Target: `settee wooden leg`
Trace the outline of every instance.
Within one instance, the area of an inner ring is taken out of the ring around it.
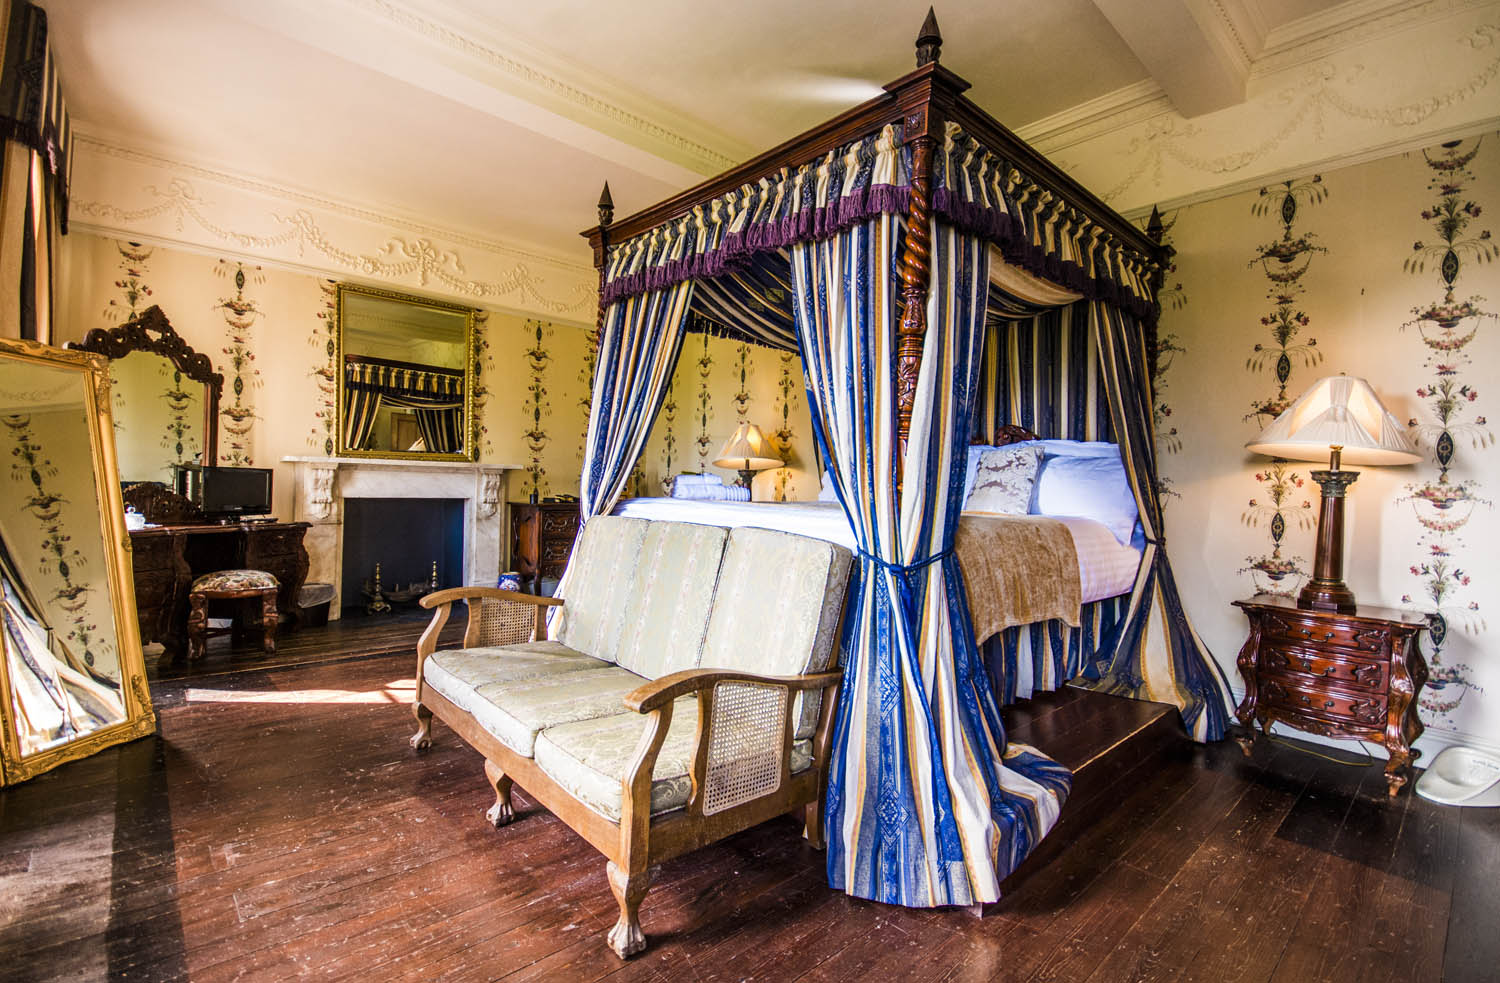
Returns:
[[[656,872],[655,868],[632,874],[623,870],[611,860],[606,866],[610,886],[619,904],[621,914],[619,920],[607,937],[610,948],[621,958],[627,958],[644,950],[647,943],[640,927],[638,915],[640,904],[648,890]]]
[[[821,800],[816,799],[804,806],[805,836],[808,844],[815,849],[823,850],[826,846],[824,830],[822,819]]]
[[[486,813],[487,820],[498,829],[514,820],[515,816],[511,801],[512,779],[487,759],[484,766],[486,776],[496,793],[496,801]]]
[[[413,704],[413,713],[418,725],[417,732],[410,738],[410,746],[417,751],[425,751],[431,747],[431,730],[433,715],[432,711],[419,702]]]

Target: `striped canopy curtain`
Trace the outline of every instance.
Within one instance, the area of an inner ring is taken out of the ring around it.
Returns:
[[[858,545],[859,567],[843,627],[844,677],[836,718],[827,805],[829,883],[857,897],[911,906],[963,905],[999,899],[999,884],[1053,824],[1071,783],[1067,770],[1027,747],[1009,745],[975,648],[962,573],[952,552],[962,500],[963,460],[984,321],[987,257],[984,243],[940,224],[934,235],[928,329],[905,459],[903,499],[896,502],[896,286],[892,273],[902,222],[882,214],[822,240],[792,247],[797,326],[815,435]]]
[[[615,301],[607,309],[600,335],[581,478],[580,505],[584,521],[612,510],[622,494],[630,472],[641,453],[663,399],[677,361],[694,284],[689,280]]]
[[[1109,399],[1110,414],[1137,505],[1145,539],[1141,566],[1114,644],[1103,649],[1108,657],[1085,672],[1095,690],[1178,705],[1188,733],[1201,742],[1222,740],[1229,722],[1225,696],[1229,689],[1227,679],[1222,690],[1214,674],[1223,675],[1186,615],[1166,551],[1152,420],[1152,390],[1143,331],[1135,318],[1111,304],[1091,302],[1090,315]]]
[[[41,8],[24,0],[0,0],[0,267],[0,336],[50,342],[53,316],[53,269],[58,237],[66,232],[70,146],[69,121],[49,43],[47,17]]]
[[[353,450],[368,449],[373,435],[376,419],[382,403],[382,396],[378,389],[346,386],[344,397],[345,446]]]

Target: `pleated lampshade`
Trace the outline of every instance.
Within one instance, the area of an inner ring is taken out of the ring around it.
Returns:
[[[1326,461],[1333,446],[1341,446],[1344,463],[1360,465],[1399,465],[1415,463],[1421,459],[1405,429],[1385,408],[1368,382],[1362,378],[1339,375],[1320,379],[1269,424],[1256,439],[1245,445],[1248,450],[1266,456],[1297,460]]]
[[[719,456],[713,462],[714,466],[743,471],[757,471],[780,467],[785,463],[778,457],[776,448],[756,425],[747,422],[740,424],[721,450]]]

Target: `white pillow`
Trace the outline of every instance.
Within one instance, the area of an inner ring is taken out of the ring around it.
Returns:
[[[820,489],[817,499],[820,502],[837,502],[837,496],[834,485],[828,471],[826,470],[822,472]]]
[[[974,482],[979,460],[983,453],[996,449],[993,445],[971,445],[967,447],[966,467],[963,491],[963,499],[966,503],[974,486]]]
[[[1129,545],[1139,515],[1122,460],[1116,455],[1112,457],[1057,456],[1045,458],[1035,484],[1035,497],[1032,511],[1042,515],[1087,517],[1103,523],[1122,545]]]
[[[1013,445],[990,449],[979,456],[973,488],[963,507],[967,511],[1007,514],[1027,514],[1042,457],[1041,451],[1033,446],[1017,446]]]
[[[1119,448],[1117,444],[1101,441],[1079,441],[1060,439],[1040,439],[1033,441],[1022,441],[1002,446],[1017,447],[1026,446],[1039,447],[1045,457],[1059,456],[1080,457],[1119,457]],[[990,445],[972,445],[967,448],[966,472],[964,486],[964,500],[967,500],[972,491],[979,458],[986,452],[996,448]]]

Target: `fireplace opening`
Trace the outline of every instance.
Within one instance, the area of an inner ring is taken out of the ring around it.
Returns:
[[[435,577],[437,589],[461,585],[463,579],[464,499],[348,498],[344,499],[341,600],[344,616],[363,616],[381,604],[372,597],[377,563],[379,567],[381,599],[392,610],[415,607],[418,598],[431,589]]]

